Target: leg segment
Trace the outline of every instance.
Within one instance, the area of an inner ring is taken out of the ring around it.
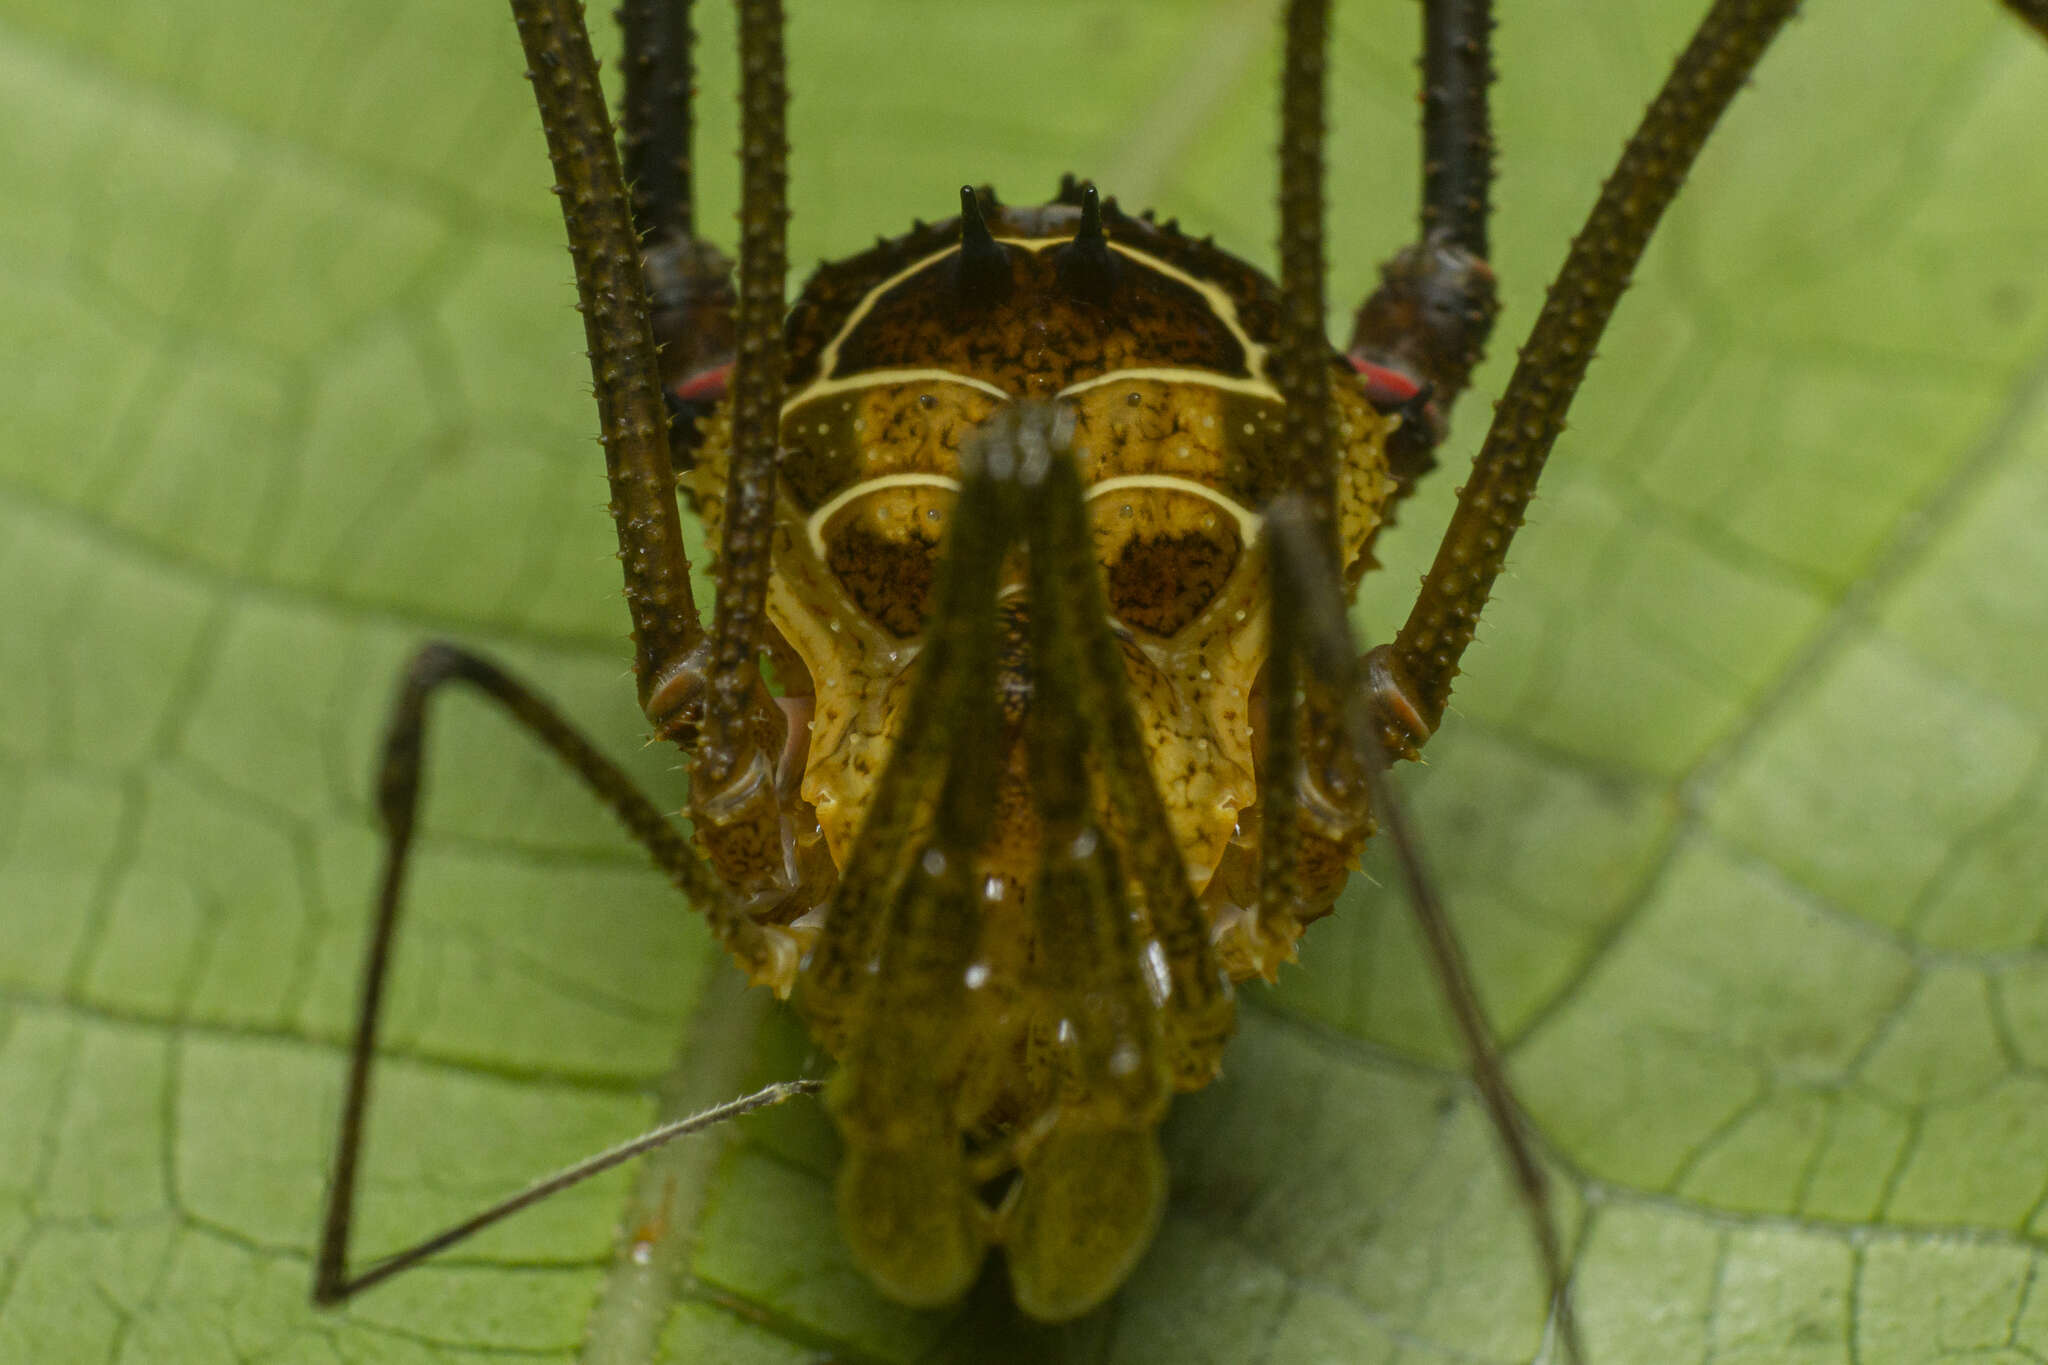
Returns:
[[[1420,239],[1383,265],[1381,284],[1357,312],[1349,350],[1354,363],[1369,379],[1384,369],[1421,386],[1408,420],[1389,445],[1390,462],[1405,488],[1434,465],[1434,448],[1442,439],[1451,409],[1482,355],[1498,310],[1493,274],[1487,265],[1493,149],[1487,91],[1494,77],[1489,49],[1493,25],[1491,0],[1423,0],[1423,173]]]
[[[408,667],[393,709],[379,773],[378,804],[386,832],[385,856],[360,990],[356,1029],[316,1272],[314,1301],[333,1304],[556,1190],[696,1127],[675,1125],[572,1168],[485,1213],[387,1258],[357,1277],[347,1274],[346,1255],[381,1006],[418,806],[428,701],[445,685],[459,682],[481,691],[565,763],[614,814],[666,875],[710,919],[713,929],[760,981],[792,981],[799,949],[784,931],[760,928],[739,912],[716,879],[691,851],[687,841],[625,775],[541,698],[487,660],[452,645],[436,643],[423,648]]]
[[[1336,555],[1335,500],[1329,348],[1324,322],[1325,295],[1323,161],[1329,0],[1290,0],[1286,12],[1279,199],[1281,316],[1275,357],[1279,385],[1285,402],[1280,439],[1292,462],[1290,484],[1303,493],[1315,536],[1334,565]]]
[[[1489,53],[1492,29],[1491,0],[1424,0],[1423,179],[1421,234],[1424,241],[1434,237],[1480,261],[1490,256],[1488,237],[1494,145],[1490,129],[1488,90],[1495,77]]]
[[[703,741],[693,758],[693,780],[721,789],[756,755],[746,723],[760,683],[758,655],[771,562],[775,483],[785,363],[782,339],[786,266],[787,99],[780,0],[748,0],[740,6],[740,41],[743,167],[737,357],[732,384],[732,448],[719,568],[719,588],[711,647],[710,694]]]
[[[734,297],[731,260],[694,232],[692,88],[694,77],[691,0],[624,0],[616,14],[622,30],[624,88],[618,139],[636,227],[640,236],[663,387],[671,406],[671,455],[678,467],[688,467],[696,447],[698,422],[722,399],[734,351]]]
[[[1286,13],[1280,176],[1280,258],[1282,306],[1276,372],[1284,402],[1282,440],[1290,462],[1290,485],[1300,491],[1310,545],[1332,573],[1337,572],[1336,507],[1331,368],[1325,321],[1323,159],[1328,0],[1291,0]],[[1305,734],[1294,699],[1299,683],[1292,658],[1269,650],[1266,676],[1267,746],[1260,786],[1261,813],[1259,921],[1262,939],[1278,952],[1290,951],[1299,889],[1300,797],[1304,768],[1325,769],[1328,744]],[[1316,751],[1303,753],[1305,737]]]
[[[759,665],[774,530],[776,475],[785,363],[783,333],[786,262],[786,97],[781,0],[746,0],[739,6],[743,161],[737,352],[731,387],[732,434],[715,619],[710,639],[703,731],[692,755],[692,815],[726,879],[752,902],[783,900],[799,889],[804,879],[786,863],[782,795],[777,792],[772,759],[781,750],[786,723],[764,685]]]
[[[571,246],[598,405],[636,651],[636,674],[643,710],[704,636],[690,585],[668,448],[666,403],[660,388],[642,278],[638,237],[631,224],[608,115],[579,9],[573,0],[513,0],[513,9],[545,130]]]
[[[1426,727],[1439,724],[1459,664],[1541,471],[1600,338],[1650,236],[1712,129],[1782,24],[1796,8],[1796,0],[1717,0],[1625,149],[1551,289],[1459,499],[1459,505],[1410,616],[1394,643],[1389,662]]]
[[[644,241],[659,236],[693,238],[692,145],[693,32],[689,18],[693,0],[623,0],[615,15],[622,31],[624,89],[619,121],[619,143],[625,180],[631,193],[634,222]]]
[[[590,346],[634,629],[641,705],[660,735],[695,750],[693,808],[699,835],[726,880],[751,907],[775,906],[806,878],[790,871],[783,850],[783,815],[769,755],[779,752],[786,722],[762,682],[756,656],[769,566],[775,447],[780,408],[784,149],[780,8],[774,0],[750,0],[742,6],[743,132],[747,142],[740,353],[734,391],[736,440],[716,618],[708,638],[697,614],[680,537],[680,521],[638,246],[580,7],[569,0],[513,0],[558,180]],[[659,170],[683,154],[672,147],[657,153],[656,125],[674,137],[687,123],[660,123],[649,109],[665,85],[655,77],[636,90],[627,143],[669,191],[647,199],[646,213],[678,215],[687,201],[687,179]],[[673,60],[675,34],[641,8],[629,16],[629,36],[665,33]]]
[[[1273,585],[1272,635],[1267,660],[1268,746],[1260,794],[1269,804],[1262,829],[1260,915],[1262,932],[1273,937],[1292,913],[1292,862],[1300,831],[1296,796],[1305,760],[1318,774],[1362,772],[1370,799],[1352,802],[1376,812],[1395,841],[1409,895],[1472,1062],[1475,1081],[1507,1150],[1528,1207],[1569,1359],[1580,1358],[1568,1311],[1566,1269],[1550,1214],[1544,1175],[1534,1159],[1461,950],[1384,779],[1387,759],[1350,632],[1334,537],[1334,470],[1327,346],[1323,325],[1320,121],[1323,0],[1293,0],[1289,7],[1281,166],[1282,363],[1279,368],[1296,488],[1266,508],[1264,546]],[[1483,184],[1475,202],[1479,229],[1484,234]],[[1476,91],[1483,131],[1484,79]],[[1479,53],[1484,76],[1483,31]]]
[[[1468,1056],[1475,1085],[1507,1153],[1531,1223],[1568,1360],[1582,1360],[1570,1311],[1568,1271],[1551,1213],[1547,1179],[1534,1154],[1464,953],[1388,778],[1388,752],[1381,735],[1393,723],[1352,642],[1341,585],[1321,561],[1309,512],[1296,495],[1285,495],[1266,512],[1266,544],[1275,595],[1270,660],[1295,659],[1305,672],[1326,680],[1342,700],[1340,726],[1352,761],[1365,776],[1370,806],[1400,863],[1403,884]],[[1269,705],[1281,708],[1280,696],[1271,693]]]

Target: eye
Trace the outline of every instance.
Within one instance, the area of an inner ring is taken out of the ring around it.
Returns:
[[[922,486],[879,489],[852,500],[822,529],[826,563],[862,613],[899,639],[914,636],[924,627],[935,566],[956,494],[945,488]]]
[[[1172,637],[1197,619],[1230,579],[1243,550],[1235,520],[1206,497],[1176,489],[1124,487],[1091,499],[1091,519],[1112,613],[1129,627],[1160,637]]]

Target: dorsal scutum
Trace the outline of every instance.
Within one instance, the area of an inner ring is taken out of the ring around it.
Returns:
[[[1082,215],[1079,230],[1071,242],[1057,250],[1057,267],[1060,286],[1069,296],[1099,305],[1106,305],[1115,291],[1120,273],[1117,257],[1110,248],[1104,229],[1099,194],[1093,184],[1082,187]]]
[[[1013,284],[1012,268],[1006,249],[996,242],[983,215],[979,202],[972,187],[963,185],[961,189],[960,240],[955,279],[956,296],[962,304],[984,305],[1000,302],[1010,294]]]

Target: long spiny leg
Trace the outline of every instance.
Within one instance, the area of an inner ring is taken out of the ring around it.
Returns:
[[[1328,343],[1325,316],[1323,157],[1328,0],[1294,0],[1287,9],[1280,168],[1280,312],[1274,370],[1284,404],[1281,431],[1291,486],[1302,498],[1310,539],[1329,575],[1340,578],[1333,382],[1344,382]],[[1302,678],[1292,654],[1269,650],[1265,677],[1266,745],[1260,776],[1259,893],[1257,927],[1265,962],[1285,961],[1299,932],[1301,891],[1298,869],[1309,831],[1353,846],[1365,836],[1363,791],[1337,740],[1336,697],[1325,680]]]
[[[758,662],[772,562],[777,464],[785,364],[783,332],[786,261],[786,97],[781,0],[742,0],[740,11],[742,190],[737,349],[731,387],[732,432],[715,618],[710,639],[702,734],[692,756],[692,814],[722,876],[754,904],[770,905],[790,898],[807,880],[806,871],[789,866],[782,794],[777,792],[773,760],[782,744],[786,722],[767,691]]]
[[[1494,79],[1489,46],[1493,22],[1490,0],[1425,0],[1423,7],[1423,175],[1420,228],[1424,240],[1434,235],[1484,261],[1489,255],[1490,188],[1493,176],[1494,146],[1490,126],[1488,88]]]
[[[1701,24],[1624,150],[1551,288],[1482,446],[1415,605],[1384,662],[1426,734],[1439,723],[1459,666],[1547,457],[1598,342],[1655,227],[1713,128],[1781,26],[1796,8],[1796,0],[1718,0]]]
[[[636,651],[636,673],[643,710],[704,638],[683,546],[667,437],[667,410],[660,388],[643,287],[638,238],[630,222],[610,124],[579,6],[571,0],[514,0],[512,4],[549,147],[575,268],[597,401]]]
[[[543,1180],[519,1195],[396,1253],[352,1277],[347,1270],[347,1255],[378,1026],[418,807],[428,704],[441,688],[457,682],[483,693],[554,754],[606,805],[676,886],[707,915],[714,929],[743,960],[759,960],[764,971],[793,976],[796,945],[778,930],[764,930],[743,915],[679,833],[626,775],[540,697],[482,657],[446,643],[425,646],[411,661],[396,699],[379,770],[378,805],[386,833],[385,856],[359,994],[357,1021],[316,1270],[313,1298],[324,1305],[339,1302],[532,1203],[686,1132],[815,1087],[809,1081],[775,1088],[706,1115],[662,1128]]]
[[[637,242],[589,39],[574,0],[512,0],[557,179],[578,285],[613,490],[612,504],[634,624],[640,703],[661,736],[696,747],[692,804],[699,835],[722,879],[753,909],[787,900],[793,880],[784,851],[783,816],[768,756],[780,745],[786,722],[763,683],[755,654],[769,565],[774,456],[781,387],[783,100],[779,6],[772,0],[747,0],[743,7],[744,128],[750,142],[742,256],[753,261],[750,285],[743,278],[743,345],[735,392],[736,425],[746,444],[736,451],[714,630],[706,637],[691,592]]]
[[[1308,523],[1305,533],[1316,554],[1336,573],[1336,473],[1333,452],[1329,349],[1324,320],[1323,191],[1328,0],[1290,0],[1285,20],[1280,177],[1280,280],[1282,306],[1275,360],[1284,407],[1282,437],[1290,468],[1289,484],[1301,493]],[[1298,900],[1299,791],[1306,762],[1294,656],[1269,650],[1265,683],[1267,703],[1266,752],[1261,776],[1260,889],[1258,919],[1261,938],[1270,943],[1292,942],[1291,925]]]
[[[1348,624],[1335,533],[1335,476],[1329,354],[1324,315],[1322,228],[1323,55],[1327,44],[1326,0],[1293,0],[1288,9],[1281,142],[1281,325],[1278,368],[1294,488],[1266,510],[1265,548],[1274,590],[1273,631],[1267,662],[1267,745],[1261,793],[1267,807],[1261,831],[1261,934],[1277,938],[1294,911],[1292,863],[1300,835],[1295,796],[1305,763],[1321,774],[1347,769],[1364,775],[1373,809],[1396,843],[1408,892],[1468,1051],[1476,1084],[1507,1150],[1528,1207],[1567,1356],[1580,1359],[1568,1307],[1566,1267],[1552,1221],[1543,1173],[1532,1153],[1460,947],[1405,828],[1385,775],[1386,757]],[[1449,195],[1465,229],[1484,233],[1484,165],[1476,197]]]
[[[692,0],[623,0],[616,14],[622,31],[624,88],[619,120],[619,143],[635,226],[643,245],[643,264],[664,391],[671,405],[671,453],[679,466],[687,466],[695,450],[698,423],[724,396],[734,352],[734,296],[731,259],[695,232],[693,137],[693,63]]]
[[[1493,21],[1491,0],[1423,0],[1422,190],[1419,240],[1382,265],[1382,282],[1357,312],[1349,353],[1376,403],[1402,407],[1407,420],[1389,443],[1389,455],[1401,494],[1434,465],[1434,448],[1443,436],[1450,412],[1482,355],[1498,310],[1494,277],[1487,263],[1493,151],[1487,91],[1493,79],[1490,44]]]
[[[693,32],[690,16],[694,0],[623,0],[615,14],[622,32],[624,86],[619,116],[619,143],[623,172],[630,192],[635,225],[644,240],[659,236],[694,237],[693,152]]]
[[[1323,681],[1340,701],[1339,723],[1353,764],[1364,775],[1371,811],[1395,853],[1404,888],[1469,1059],[1473,1078],[1493,1127],[1500,1136],[1531,1223],[1566,1360],[1583,1359],[1570,1306],[1568,1269],[1552,1215],[1548,1181],[1526,1134],[1521,1106],[1512,1090],[1464,952],[1390,780],[1384,735],[1391,723],[1379,709],[1385,701],[1352,639],[1340,581],[1329,573],[1316,542],[1313,513],[1298,495],[1285,495],[1266,508],[1265,544],[1275,595],[1270,659],[1293,659],[1299,669]]]
[[[579,5],[567,0],[512,0],[548,144],[577,275],[631,615],[642,707],[659,718],[675,708],[663,696],[695,669],[705,638],[692,596],[667,446],[667,427],[640,267],[639,235],[630,219],[617,154]],[[380,806],[387,829],[386,855],[368,953],[314,1291],[320,1303],[339,1301],[565,1185],[585,1178],[703,1123],[684,1120],[566,1171],[351,1278],[345,1264],[377,1028],[417,805],[427,702],[442,685],[460,681],[483,691],[584,779],[699,910],[753,978],[787,990],[796,971],[797,943],[785,930],[763,927],[747,916],[652,803],[547,704],[487,661],[449,645],[430,645],[415,658],[395,707],[380,774]]]
[[[775,475],[785,368],[783,325],[785,307],[787,146],[785,127],[787,95],[783,48],[783,18],[779,0],[743,0],[740,6],[742,188],[737,353],[732,385],[732,448],[720,560],[720,582],[712,640],[712,677],[705,738],[692,775],[720,787],[753,757],[745,722],[760,682],[757,657],[771,562]]]

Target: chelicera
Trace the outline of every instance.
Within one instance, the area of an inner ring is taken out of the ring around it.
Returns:
[[[1794,6],[1791,0],[1720,0],[1708,14],[1602,193],[1537,322],[1413,613],[1395,641],[1360,657],[1343,615],[1378,530],[1422,472],[1493,323],[1492,279],[1486,267],[1488,5],[1427,0],[1424,234],[1390,263],[1343,353],[1329,347],[1323,313],[1320,140],[1326,0],[1290,3],[1283,113],[1281,281],[1070,181],[1045,205],[1018,207],[963,189],[960,213],[822,270],[784,317],[781,15],[773,0],[742,0],[744,200],[738,282],[690,223],[687,6],[629,5],[623,178],[579,15],[565,0],[515,0],[578,266],[646,716],[691,756],[691,839],[539,698],[485,660],[449,645],[423,649],[401,687],[379,789],[390,838],[315,1295],[336,1302],[530,1200],[520,1199],[352,1276],[344,1260],[376,1019],[412,825],[426,700],[457,679],[493,697],[582,776],[690,898],[753,981],[792,996],[840,1069],[828,1099],[847,1145],[838,1205],[854,1256],[886,1292],[916,1305],[956,1299],[999,1245],[1020,1307],[1050,1321],[1082,1314],[1114,1292],[1149,1241],[1165,1192],[1155,1132],[1172,1094],[1208,1083],[1231,1027],[1230,982],[1273,973],[1333,898],[1376,817],[1399,830],[1380,770],[1430,735],[1542,465],[1630,271],[1706,136]],[[1484,1094],[1532,1209],[1556,1301],[1565,1285],[1541,1183],[1447,924],[1418,874],[1410,884]],[[719,540],[717,613],[703,625],[680,548],[679,485]],[[697,1125],[661,1129],[623,1155]]]

